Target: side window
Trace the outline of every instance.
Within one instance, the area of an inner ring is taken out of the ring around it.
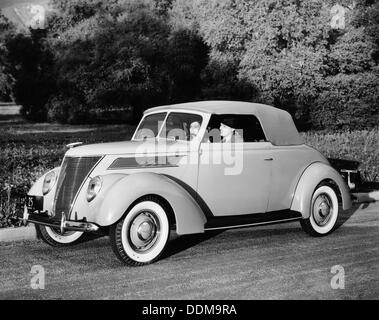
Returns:
[[[193,139],[197,135],[199,130],[202,123],[202,119],[201,115],[186,113],[173,112],[168,115],[165,125],[162,131],[160,136],[168,139],[189,141]]]
[[[258,119],[253,115],[224,114],[222,115],[212,115],[209,122],[206,135],[203,140],[203,142],[219,143],[222,142],[262,142],[267,141],[260,123]]]

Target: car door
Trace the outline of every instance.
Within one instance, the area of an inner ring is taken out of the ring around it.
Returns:
[[[272,176],[271,181],[272,181],[269,200],[268,211],[274,211],[285,210],[290,209],[295,189],[300,178],[305,169],[313,162],[317,159],[318,152],[303,145],[296,145],[292,146],[272,146]]]
[[[199,155],[198,195],[206,204],[214,216],[240,215],[266,212],[268,204],[269,194],[271,179],[271,144],[263,139],[254,139],[248,131],[252,122],[243,115],[238,115],[239,119],[235,123],[240,123],[239,130],[242,126],[244,141],[237,143],[223,143],[220,141],[205,141],[200,144]],[[258,122],[254,116],[253,122]]]

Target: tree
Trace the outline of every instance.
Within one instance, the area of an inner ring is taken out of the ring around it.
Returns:
[[[377,87],[379,48],[379,2],[371,0],[347,0],[342,3],[334,0],[272,0],[268,1],[250,0],[70,0],[51,0],[55,9],[48,19],[48,34],[38,37],[38,32],[16,36],[6,49],[13,50],[8,69],[0,69],[0,83],[11,83],[2,76],[5,72],[16,80],[13,87],[18,100],[25,105],[26,114],[48,111],[48,119],[75,122],[90,121],[91,110],[106,110],[114,108],[133,108],[135,120],[139,119],[144,109],[153,105],[202,99],[222,99],[245,100],[267,103],[289,111],[301,129],[310,127],[345,126],[349,120],[356,127],[375,125],[370,121],[364,121],[367,117],[374,120],[377,107]],[[20,54],[23,50],[29,51],[24,56]],[[346,11],[345,17],[339,15]]]
[[[134,121],[138,121],[146,108],[159,104],[192,100],[201,97],[201,72],[207,62],[208,49],[198,34],[185,30],[171,30],[167,20],[167,14],[161,11],[162,7],[168,11],[170,6],[170,1],[133,1],[114,1],[109,3],[98,0],[78,0],[57,4],[57,11],[50,21],[51,31],[50,42],[54,52],[57,78],[57,93],[53,94],[48,104],[50,120],[77,122],[92,120],[87,115],[93,110],[106,110],[110,108],[132,108]],[[62,26],[60,21],[66,21]]]
[[[154,6],[159,15],[167,16],[169,11],[172,9],[173,1],[174,0],[153,0]]]
[[[298,121],[303,122],[307,120],[309,111],[306,106],[317,96],[319,87],[328,71],[325,62],[327,54],[328,32],[330,27],[327,22],[328,12],[323,8],[321,3],[312,1],[272,1],[268,3],[259,2],[253,7],[249,7],[248,15],[251,9],[257,12],[246,22],[248,30],[254,31],[253,35],[246,45],[246,50],[240,64],[239,77],[256,85],[260,93],[259,100],[266,103],[275,105],[292,113]]]
[[[304,129],[312,125],[320,127],[320,108],[322,101],[328,102],[331,110],[335,110],[337,118],[344,115],[338,123],[345,123],[351,114],[352,125],[361,125],[366,117],[374,114],[376,93],[375,88],[378,66],[379,2],[369,0],[347,0],[342,3],[345,15],[340,29],[332,29],[334,19],[332,7],[339,3],[333,0],[314,1],[280,0],[261,1],[255,0],[227,0],[217,1],[195,0],[176,0],[171,11],[171,23],[174,27],[185,26],[192,28],[201,35],[210,49],[209,63],[203,76],[209,85],[203,88],[203,92],[213,97],[232,97],[239,96],[246,100],[267,103],[289,111],[294,116],[299,128]],[[343,90],[346,103],[342,105],[338,98],[337,90]],[[363,100],[357,100],[353,95],[363,97],[364,93],[370,95]],[[360,80],[365,82],[367,89],[358,84]],[[325,118],[325,126],[332,125]],[[366,121],[367,125],[372,125],[372,121]],[[342,81],[338,86],[336,80]],[[350,92],[351,96],[346,96]]]
[[[239,14],[241,9],[238,6],[243,2],[221,1],[189,0],[177,0],[173,3],[172,8],[169,12],[169,18],[170,24],[173,30],[190,30],[193,34],[197,34],[208,47],[208,63],[202,71],[202,95],[203,99],[222,99],[245,100],[251,100],[256,93],[254,86],[249,84],[244,79],[238,79],[239,63],[244,51],[244,43],[245,39],[240,35],[244,27]]]
[[[55,52],[55,65],[58,76],[58,93],[53,96],[49,105],[50,117],[54,118],[55,114],[61,119],[68,116],[70,122],[77,121],[82,121],[82,114],[92,109],[104,109],[118,107],[133,107],[135,120],[138,121],[144,109],[157,103],[166,101],[168,86],[168,77],[166,67],[166,53],[168,45],[169,28],[163,17],[154,10],[151,2],[129,1],[114,1],[110,4],[102,1],[88,0],[67,3],[57,14],[54,21],[66,20],[72,22],[61,30],[58,23],[54,36],[50,40]],[[71,14],[75,17],[78,10],[85,13],[75,20],[70,18]],[[64,102],[75,97],[74,105]],[[60,108],[70,108],[64,111]]]
[[[6,51],[7,71],[14,80],[12,90],[16,103],[22,106],[21,111],[23,115],[32,120],[43,121],[46,117],[45,105],[50,96],[55,91],[55,78],[53,72],[53,62],[52,55],[45,40],[46,35],[46,31],[39,29],[35,30],[31,29],[29,34],[24,34],[20,33],[11,38],[6,41]]]
[[[169,40],[168,54],[167,58],[168,64],[168,68],[171,84],[168,100],[173,103],[184,102],[200,99],[202,86],[201,73],[207,64],[208,60],[208,48],[200,37],[195,33],[187,29],[184,29],[175,31],[170,35]]]
[[[339,31],[330,44],[328,57],[329,73],[320,87],[320,92],[311,107],[311,122],[314,127],[325,129],[357,128],[359,129],[376,126],[379,121],[379,111],[378,107],[379,95],[379,75],[378,71],[379,45],[378,27],[379,23],[379,3],[361,0],[356,2],[349,12],[349,20],[345,29]]]
[[[7,63],[5,58],[7,54],[6,50],[6,46],[5,44],[8,38],[12,36],[15,32],[15,28],[13,24],[4,16],[0,9],[0,101],[4,100],[9,101],[11,98],[11,94],[12,84],[13,80],[10,74],[6,72],[6,65]]]
[[[199,25],[197,20],[198,18],[198,13],[199,5],[197,0],[174,0],[168,12],[168,17],[170,26],[173,31],[184,30],[182,29],[189,30],[192,32],[198,32]]]
[[[74,27],[87,20],[102,14],[108,14],[115,17],[123,12],[123,5],[128,3],[131,1],[113,0],[106,0],[108,1],[100,0],[51,0],[51,5],[53,9],[48,17],[47,22],[48,29],[53,33],[55,32],[60,33],[70,29],[70,28]]]

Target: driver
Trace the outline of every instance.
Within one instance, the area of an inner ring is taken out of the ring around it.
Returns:
[[[200,128],[200,123],[197,121],[195,121],[190,124],[190,140],[192,140],[196,137],[199,132]]]

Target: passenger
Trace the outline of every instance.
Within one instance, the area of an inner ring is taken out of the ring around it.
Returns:
[[[224,143],[236,143],[243,142],[243,138],[241,136],[236,130],[236,129],[229,126],[223,123],[220,123],[220,132],[222,139],[221,141]]]

